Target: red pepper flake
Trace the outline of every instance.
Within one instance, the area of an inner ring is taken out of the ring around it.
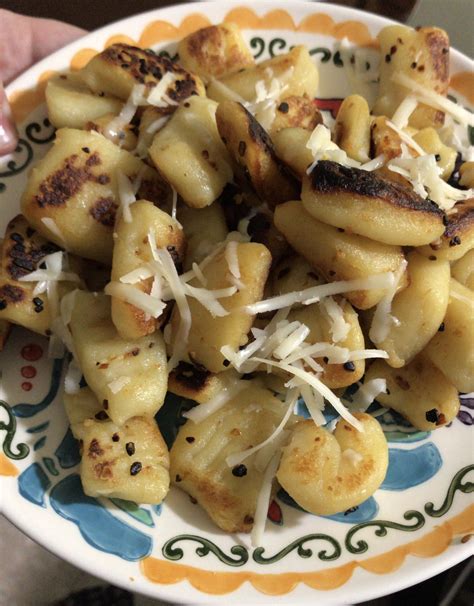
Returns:
[[[243,464],[239,464],[241,465],[236,465],[232,470],[232,475],[239,478],[247,475],[247,467]]]

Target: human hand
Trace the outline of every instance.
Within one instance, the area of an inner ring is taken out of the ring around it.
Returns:
[[[84,30],[68,24],[54,20],[34,18],[13,13],[0,8],[0,156],[9,153],[15,149],[17,142],[17,135],[3,86],[29,67],[51,53],[85,34]]]

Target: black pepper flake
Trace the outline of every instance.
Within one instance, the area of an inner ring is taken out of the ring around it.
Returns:
[[[434,255],[431,255],[428,257],[430,261],[436,261],[437,259],[438,258]]]
[[[135,455],[135,444],[132,442],[128,442],[125,447],[126,451],[129,456],[132,456],[134,453]]]
[[[449,48],[446,48],[446,47],[442,49],[442,54],[447,54],[449,52]]]
[[[285,102],[281,102],[277,109],[282,113],[288,113],[289,109],[289,104]]]
[[[394,45],[392,46],[391,46],[390,50],[390,54],[392,55],[396,53],[397,51],[397,47],[398,46]]]
[[[444,226],[448,226],[449,222],[449,219],[447,215],[445,214],[444,214],[442,219],[443,223]]]
[[[358,506],[355,506],[350,508],[344,512],[344,516],[346,516],[352,513],[353,513],[358,510]]]
[[[244,523],[247,524],[253,524],[254,522],[254,518],[250,515],[246,515],[244,518]]]
[[[441,159],[441,155],[439,154],[435,154],[435,159],[438,163]]]
[[[4,299],[0,300],[0,311],[5,309],[7,307],[7,303]]]
[[[207,160],[208,158],[209,160],[209,154],[208,150],[202,150],[202,157]]]
[[[459,236],[455,236],[450,240],[449,245],[451,247],[453,247],[461,244],[461,240]]]
[[[329,360],[329,358],[325,356],[324,358],[323,356],[323,360],[325,364],[328,364]]]
[[[223,362],[223,366],[227,368],[230,364],[230,361],[226,359]]]
[[[139,355],[140,351],[141,350],[137,347],[135,348],[131,351],[131,355],[135,357]]]
[[[107,409],[108,411],[109,403],[107,399],[104,399],[103,402],[103,407],[106,411]]]
[[[238,152],[240,156],[244,156],[246,151],[246,145],[245,141],[240,141],[238,147]]]
[[[343,364],[344,370],[352,372],[355,371],[355,366],[354,362],[350,361],[347,362]]]
[[[344,229],[342,228],[337,228],[338,230],[339,231],[337,232],[344,233]]]
[[[195,437],[192,436],[188,436],[185,438],[188,443],[193,443],[195,441]]]
[[[412,62],[410,66],[412,68],[410,69],[415,69],[417,67],[417,63],[416,62]]]
[[[89,154],[90,152],[90,148],[88,147],[83,147],[81,148],[83,152]]]
[[[232,470],[232,474],[236,477],[243,477],[247,475],[247,467],[243,464],[239,464],[241,465],[236,465]]]
[[[385,55],[385,61],[386,63],[390,63],[391,59],[391,55],[390,54],[386,54],[388,55]]]
[[[44,306],[43,305],[43,300],[41,298],[37,297],[36,297],[34,298],[33,299],[33,304],[38,307]]]
[[[193,498],[195,497],[190,496],[189,499],[190,497],[190,502],[195,505],[196,504],[198,503],[197,499]]]
[[[178,474],[176,474],[175,479],[176,482],[180,482],[182,481],[182,477]]]
[[[425,413],[425,417],[428,422],[437,424],[438,420],[438,410],[434,408]]]
[[[103,410],[102,410],[95,414],[95,417],[96,419],[101,421],[106,420],[109,418],[108,414]]]
[[[134,476],[138,474],[142,469],[142,465],[141,462],[135,461],[130,467],[130,475]]]
[[[190,103],[188,102],[186,102],[182,105],[184,105],[184,107],[188,108],[190,107]]]
[[[119,437],[118,433],[114,433],[112,437],[112,441],[115,442],[119,442],[120,440],[120,435]]]
[[[444,332],[445,328],[445,324],[446,323],[442,322],[439,327],[438,330],[438,332]]]

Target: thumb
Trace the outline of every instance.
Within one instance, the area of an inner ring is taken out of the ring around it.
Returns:
[[[14,124],[10,107],[1,81],[0,82],[0,156],[10,153],[17,147],[18,137]]]

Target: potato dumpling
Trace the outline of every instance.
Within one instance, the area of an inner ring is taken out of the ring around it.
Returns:
[[[46,85],[45,96],[49,120],[57,128],[84,128],[87,123],[107,114],[118,114],[121,110],[123,105],[122,101],[109,95],[100,96],[92,93],[77,74],[68,73],[51,78]]]
[[[168,110],[167,108],[160,108],[153,106],[148,106],[143,109],[140,117],[138,138],[136,149],[137,155],[141,158],[146,158],[153,141],[155,134],[162,129],[169,119]]]
[[[440,259],[451,261],[455,261],[461,258],[470,250],[474,248],[474,197],[467,200],[459,202],[446,214],[444,231],[441,236],[433,241],[428,245],[424,246],[419,249],[420,253],[430,258],[434,257]]]
[[[459,170],[460,176],[459,184],[463,187],[470,188],[474,188],[474,161],[468,161],[470,162],[465,162],[461,165]]]
[[[155,87],[168,72],[175,78],[166,91],[167,95],[177,104],[186,99],[191,95],[205,95],[205,88],[199,77],[186,71],[178,64],[173,62],[167,57],[161,56],[149,49],[142,49],[122,43],[118,43],[110,46],[100,53],[94,56],[79,73],[81,77],[91,90],[97,93],[108,93],[124,100],[128,98],[135,85],[144,85],[148,91]],[[169,111],[173,111],[175,106],[171,106]]]
[[[307,212],[301,201],[291,201],[276,207],[274,219],[276,227],[285,237],[291,246],[309,262],[319,275],[318,270],[327,281],[348,280],[362,278],[398,269],[404,258],[401,248],[376,242],[358,235],[346,232],[318,221]],[[368,309],[378,303],[385,293],[384,289],[373,289],[369,291],[355,291],[346,294],[347,299],[358,309]],[[402,280],[401,288],[407,283]]]
[[[472,291],[474,291],[474,247],[460,259],[451,265],[451,271],[452,277]]]
[[[212,372],[219,372],[225,369],[225,359],[220,350],[225,344],[236,350],[247,341],[247,335],[253,323],[253,316],[247,313],[243,307],[261,300],[271,264],[271,255],[264,245],[253,243],[238,243],[236,251],[240,273],[240,281],[243,286],[232,296],[219,299],[223,307],[230,312],[227,316],[214,318],[197,299],[188,299],[192,320],[187,346],[190,358]],[[229,279],[229,269],[224,249],[203,268],[203,274],[207,281],[207,289],[212,290],[226,288],[232,285]],[[176,335],[180,319],[179,312],[175,306],[172,316],[172,340]],[[194,286],[199,286],[199,282],[195,279],[189,283]]]
[[[232,181],[233,176],[230,157],[219,136],[216,125],[216,113],[217,103],[209,99],[194,96],[177,110],[169,121],[155,136],[149,152],[154,164],[188,205],[194,208],[201,208],[209,205],[218,198],[227,182]]]
[[[408,286],[402,291],[395,295],[392,305],[391,315],[399,321],[395,324],[391,324],[387,337],[377,343],[378,347],[389,354],[388,364],[396,368],[404,366],[419,353],[436,333],[444,318],[448,304],[450,272],[449,265],[446,261],[438,260],[432,261],[420,255],[416,251],[407,255]]]
[[[409,364],[402,368],[392,368],[383,360],[375,360],[368,370],[365,376],[365,381],[382,378],[387,381],[387,393],[380,393],[377,397],[377,401],[384,406],[395,410],[408,420],[417,429],[423,431],[430,431],[450,423],[456,416],[459,409],[459,402],[458,391],[436,366],[423,354],[419,354]]]
[[[437,131],[430,126],[419,131],[413,135],[413,139],[429,154],[434,154],[437,162],[438,167],[442,170],[441,177],[446,180],[448,180],[454,170],[457,154],[456,150],[444,144],[441,140]]]
[[[57,244],[78,255],[110,265],[112,259],[113,231],[117,209],[119,205],[117,174],[119,170],[133,180],[140,174],[141,183],[137,196],[159,203],[164,203],[170,196],[170,188],[157,173],[127,151],[123,150],[104,137],[96,133],[72,129],[61,129],[57,131],[54,145],[32,170],[21,202],[23,213],[32,227]],[[57,229],[51,231],[43,222],[45,218],[52,219]]]
[[[220,528],[228,532],[249,532],[253,526],[257,499],[262,484],[263,472],[256,464],[257,453],[246,459],[243,464],[232,468],[227,465],[226,458],[231,454],[239,452],[263,442],[277,427],[285,412],[285,405],[273,396],[270,391],[254,386],[251,381],[248,386],[219,410],[198,424],[189,420],[180,430],[170,453],[171,463],[170,472],[172,483],[186,492],[198,502]]]
[[[183,38],[178,45],[179,60],[183,67],[201,77],[205,82],[231,74],[255,65],[255,61],[242,36],[239,27],[232,23],[222,23],[200,29]]]
[[[106,410],[101,402],[99,401],[94,393],[88,386],[80,388],[76,393],[69,393],[65,392],[63,395],[63,401],[66,413],[73,436],[77,439],[82,439],[84,434],[84,422],[88,419],[109,423],[110,421]]]
[[[178,209],[177,218],[183,227],[187,242],[184,269],[189,270],[194,262],[199,263],[215,248],[215,246],[226,239],[228,232],[224,213],[222,208],[217,202],[209,206],[201,209],[190,208],[185,205],[181,205]]]
[[[443,223],[444,214],[438,206],[429,200],[425,200],[413,191],[377,176],[373,172],[347,167],[331,161],[320,161],[303,181],[302,200],[305,208],[314,218],[329,224],[386,244],[409,246],[419,246],[431,242],[442,234],[445,229]]]
[[[134,126],[131,122],[122,128],[116,130],[113,126],[113,121],[116,116],[113,113],[109,113],[89,121],[82,127],[87,131],[94,131],[106,137],[116,145],[125,150],[133,152],[137,146],[137,137],[134,131]]]
[[[319,76],[317,68],[305,46],[295,46],[289,53],[279,55],[233,74],[221,78],[220,81],[229,89],[247,101],[253,101],[256,96],[256,86],[259,81],[265,81],[268,86],[273,78],[281,79],[286,88],[282,91],[286,97],[291,96],[307,96],[311,99],[315,97],[318,88]],[[212,81],[208,87],[207,92],[209,97],[219,102],[230,99],[227,93],[216,81]]]
[[[404,99],[409,91],[404,87],[392,80],[393,75],[399,72],[411,78],[424,88],[443,95],[447,93],[449,82],[449,39],[447,33],[439,28],[431,27],[425,27],[414,29],[401,25],[383,27],[378,36],[381,54],[379,96],[372,111],[376,114],[381,114],[391,117],[399,105]],[[410,117],[409,124],[418,129],[431,126],[438,127],[444,123],[444,112],[438,110],[420,103]]]
[[[298,321],[304,324],[311,330],[306,340],[310,344],[323,342],[330,343],[334,341],[331,330],[332,324],[322,304],[316,303],[297,309],[293,309],[288,316],[289,321]],[[365,360],[360,360],[344,364],[330,364],[323,358],[315,358],[316,362],[322,366],[323,372],[319,378],[326,385],[332,389],[348,386],[360,380],[365,370]],[[364,337],[359,323],[358,316],[348,301],[336,297],[337,304],[342,308],[345,322],[349,325],[349,330],[345,338],[335,344],[339,346],[347,348],[351,351],[365,349]]]
[[[51,322],[49,301],[46,293],[36,296],[32,293],[37,283],[18,281],[21,277],[35,271],[45,255],[53,253],[59,250],[57,246],[48,241],[28,225],[26,219],[21,215],[17,215],[8,223],[3,241],[0,247],[0,321],[19,325],[41,334],[45,334],[50,327]]]
[[[460,392],[469,393],[474,391],[474,297],[474,293],[454,279],[451,279],[449,304],[442,325],[425,349],[424,352],[429,358],[455,386]]]
[[[371,147],[373,152],[373,156],[376,157],[381,155],[385,156],[386,161],[399,157],[402,152],[402,143],[406,144],[408,150],[413,157],[419,155],[411,146],[402,141],[400,135],[387,122],[388,120],[386,116],[378,116],[373,119],[371,125],[370,129]],[[389,171],[393,174],[395,171]],[[408,183],[410,188],[412,184]]]
[[[168,383],[168,391],[174,394],[185,398],[190,399],[202,404],[208,401],[225,389],[239,377],[233,369],[218,373],[212,373],[200,366],[181,361],[175,369],[169,374]]]
[[[133,340],[125,340],[118,335],[110,316],[110,301],[107,295],[78,291],[76,297],[70,325],[78,362],[88,385],[103,404],[113,422],[120,425],[130,418],[137,415],[154,415],[162,405],[166,394],[167,384],[167,362],[164,342],[160,332]]]
[[[280,103],[276,106],[275,118],[271,125],[270,133],[272,137],[278,132],[284,129],[298,127],[312,132],[317,125],[323,123],[323,118],[313,99],[305,96],[290,96],[282,99]]]
[[[250,113],[239,103],[232,101],[227,101],[219,104],[216,115],[217,125],[219,133],[235,163],[241,167],[253,187],[261,199],[273,206],[297,196],[299,189],[295,180],[287,168],[277,157],[274,151],[273,144],[267,133]]]
[[[152,233],[159,249],[167,249],[170,253],[175,264],[180,267],[184,258],[185,244],[184,232],[175,219],[146,200],[140,200],[130,206],[131,219],[128,223],[122,215],[116,223],[116,236],[114,243],[111,280],[120,283],[120,278],[148,262],[154,260],[148,240],[148,233]],[[166,318],[165,313],[157,318],[151,317],[141,309],[112,295],[112,304],[111,308],[112,320],[120,336],[125,339],[135,339],[152,333],[163,324]],[[152,289],[153,278],[148,278],[130,286],[148,294]]]
[[[284,449],[277,475],[278,482],[302,508],[316,515],[331,515],[359,505],[373,494],[384,480],[388,465],[388,446],[379,422],[367,413],[355,413],[355,417],[359,420],[365,430],[361,433],[341,418],[333,434],[309,420],[299,423],[294,427],[289,445]]]
[[[276,154],[285,164],[289,166],[296,175],[301,179],[306,175],[306,171],[313,162],[313,156],[311,150],[306,147],[311,134],[309,131],[299,127],[286,128],[277,132],[273,136],[274,145]]]
[[[369,160],[370,148],[370,125],[371,121],[370,112],[367,102],[364,98],[359,95],[349,95],[342,103],[338,111],[335,126],[335,143],[346,152],[349,157],[361,162],[366,162]]]
[[[169,468],[169,453],[154,418],[135,416],[119,426],[112,422],[99,422],[92,420],[85,420],[82,435],[82,456],[80,468],[81,481],[85,494],[94,497],[118,498],[141,503],[160,504],[168,493],[170,483]]]
[[[302,290],[325,283],[322,278],[302,256],[291,254],[284,257],[272,270],[271,277],[271,288],[272,296],[276,296]],[[304,306],[295,304],[294,308]]]

